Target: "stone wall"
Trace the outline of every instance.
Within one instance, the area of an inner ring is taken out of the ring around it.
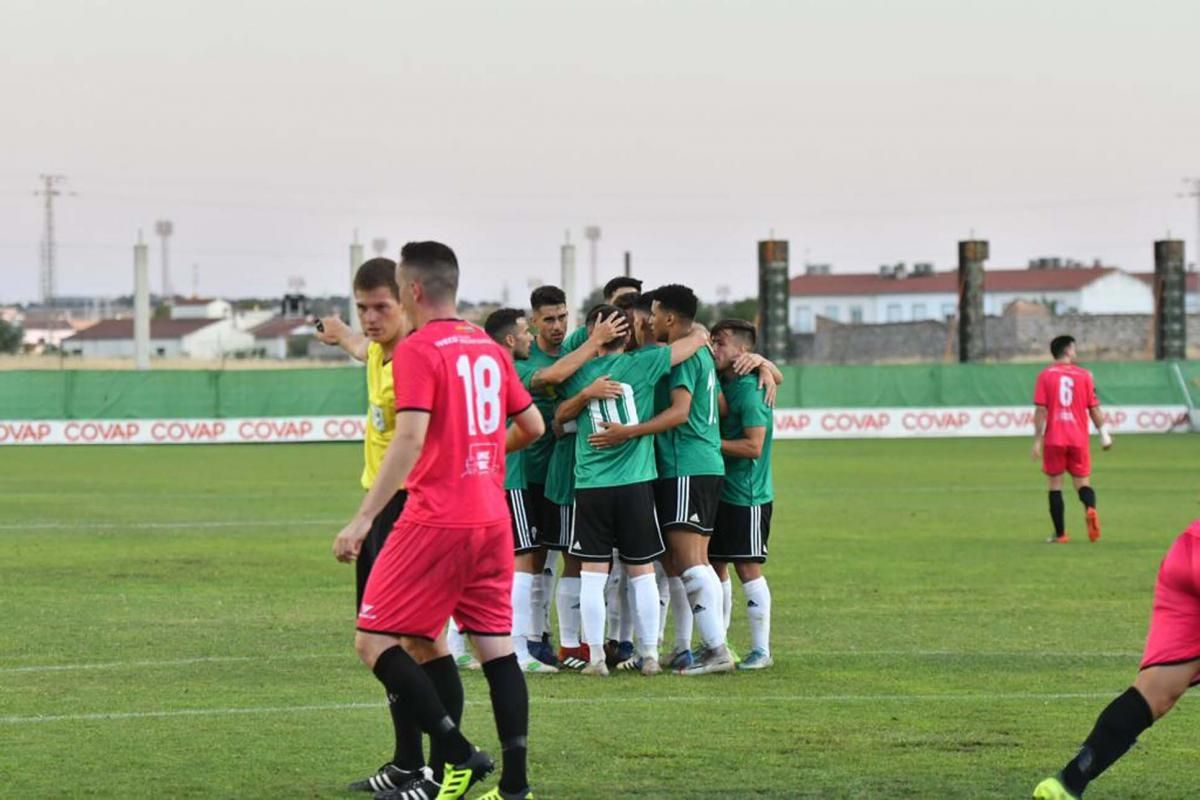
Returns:
[[[990,360],[1041,360],[1049,358],[1048,346],[1051,339],[1062,333],[1075,336],[1081,360],[1133,360],[1153,358],[1153,318],[1148,315],[1069,315],[1049,316],[1029,314],[985,318],[984,335],[986,357]],[[818,317],[815,333],[793,335],[792,361],[799,363],[833,363],[852,364],[957,361],[957,320],[861,325],[847,325]],[[1200,358],[1200,314],[1188,316],[1188,358]]]

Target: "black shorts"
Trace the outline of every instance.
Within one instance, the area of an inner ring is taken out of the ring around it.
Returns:
[[[622,486],[576,490],[575,516],[569,553],[583,561],[611,561],[613,550],[617,549],[621,562],[629,564],[645,564],[656,560],[665,550],[656,515],[652,481]]]
[[[718,503],[724,480],[723,476],[706,475],[658,479],[655,483],[656,506],[660,523],[664,530],[683,529],[710,536],[714,529]]]
[[[768,551],[767,547],[773,509],[773,502],[757,506],[738,506],[721,502],[718,507],[715,530],[709,544],[709,559],[714,561],[766,563]]]
[[[506,491],[514,544],[514,553],[519,555],[539,550],[538,531],[539,509],[528,490],[512,489]]]
[[[366,584],[372,567],[402,511],[407,497],[407,492],[401,489],[389,502],[374,520],[368,535],[362,544],[356,563],[356,613],[360,609]]]
[[[547,550],[568,551],[571,543],[571,536],[574,519],[574,505],[560,506],[548,500],[544,500],[542,508],[542,524],[539,534],[539,544]]]

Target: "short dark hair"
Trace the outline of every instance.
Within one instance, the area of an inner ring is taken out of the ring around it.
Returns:
[[[1058,359],[1063,355],[1070,345],[1074,344],[1075,340],[1072,336],[1066,335],[1061,335],[1051,340],[1050,349],[1053,358]]]
[[[625,336],[612,340],[605,346],[605,350],[610,352],[623,348],[628,345],[633,327],[633,321],[629,319],[628,312],[621,309],[611,304],[599,304],[589,310],[585,318],[585,325],[591,327],[599,320],[617,314],[625,315],[628,326]]]
[[[626,312],[626,313],[639,308],[638,304],[642,294],[635,292],[629,292],[621,295],[614,300],[612,304],[617,308]]]
[[[405,243],[401,251],[401,267],[413,270],[416,274],[416,282],[421,285],[432,301],[453,301],[456,297],[459,280],[459,267],[455,253],[450,247],[435,241]]]
[[[492,312],[486,319],[484,326],[485,332],[494,340],[499,343],[503,343],[504,338],[513,333],[516,327],[518,320],[525,317],[526,313],[522,310],[511,308],[502,308]]]
[[[613,293],[618,290],[625,288],[632,288],[640,293],[643,283],[641,280],[626,276],[618,276],[608,281],[603,288],[603,295],[606,299],[611,298]]]
[[[654,290],[654,300],[665,310],[690,321],[695,319],[698,308],[698,300],[692,289],[686,286],[678,284],[669,284]]]
[[[560,305],[564,305],[568,302],[565,293],[561,288],[551,285],[546,285],[535,288],[531,294],[530,301],[531,308],[535,311],[544,306]]]
[[[399,287],[396,276],[396,262],[387,258],[377,257],[364,262],[357,270],[353,282],[353,288],[357,291],[367,292],[382,287],[388,287],[395,298],[399,300]]]
[[[636,308],[648,314],[652,311],[653,304],[655,297],[655,291],[647,291],[636,296]]]
[[[756,327],[751,323],[743,320],[730,318],[722,320],[716,323],[711,330],[711,336],[714,340],[720,333],[727,332],[731,335],[736,337],[751,348],[755,347],[757,340],[757,334]]]

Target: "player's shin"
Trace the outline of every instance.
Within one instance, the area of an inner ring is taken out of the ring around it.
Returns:
[[[634,613],[636,617],[636,629],[639,653],[644,658],[652,658],[657,661],[659,656],[658,645],[659,619],[660,604],[655,577],[652,571],[629,578],[629,583],[634,599]]]
[[[581,600],[581,577],[562,577],[559,581],[556,593],[556,607],[558,615],[560,646],[564,648],[578,648],[581,644],[580,640],[581,616],[580,610]]]
[[[607,572],[585,571],[581,575],[580,612],[582,624],[583,641],[589,646],[589,657],[592,664],[604,662],[605,588],[608,577]]]
[[[414,719],[444,756],[444,760],[456,762],[465,761],[472,754],[472,746],[462,734],[429,676],[399,645],[388,649],[379,655],[372,671],[389,692],[408,706]]]
[[[670,601],[670,607],[673,620],[674,636],[674,651],[690,650],[694,620],[688,592],[682,577],[677,578],[673,577],[669,579]]]
[[[1147,701],[1136,688],[1131,687],[1101,712],[1094,727],[1077,756],[1065,766],[1061,774],[1063,784],[1073,793],[1080,797],[1090,781],[1095,779],[1132,747],[1139,735],[1153,723],[1153,714]]]
[[[731,579],[727,573],[724,579],[720,581],[722,596],[723,627],[727,634],[731,623],[732,608],[733,600],[733,591]]]
[[[743,589],[746,599],[752,650],[758,650],[766,655],[770,655],[771,604],[771,593],[765,577],[760,577],[743,584]]]
[[[524,790],[528,785],[526,769],[529,716],[528,692],[523,674],[513,654],[486,662],[482,667],[488,682],[497,731],[502,750],[503,766],[499,786],[502,791],[514,793]]]
[[[460,725],[465,703],[464,690],[453,655],[428,661],[422,667],[436,691],[448,715],[456,725]],[[441,783],[445,763],[452,758],[439,739],[432,738],[430,749],[430,764],[435,782]]]
[[[513,576],[512,593],[513,622],[512,627],[513,646],[519,661],[528,661],[531,657],[528,651],[528,639],[532,626],[532,588],[534,577],[531,573],[516,571]]]
[[[686,569],[683,574],[683,580],[694,619],[704,645],[708,649],[717,648],[725,644],[724,630],[720,611],[721,597],[720,583],[709,565],[698,565]]]

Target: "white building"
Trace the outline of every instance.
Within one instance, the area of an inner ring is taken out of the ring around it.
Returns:
[[[191,298],[176,298],[171,307],[171,319],[175,320],[210,319],[224,319],[232,316],[232,305],[227,301],[219,299]]]
[[[167,319],[150,321],[150,352],[153,357],[186,357],[198,359],[215,359],[234,353],[252,351],[255,341],[254,336],[247,331],[239,330],[232,319]],[[62,346],[65,353],[86,357],[111,358],[134,358],[133,319],[116,319],[102,321],[64,340]]]
[[[304,318],[276,316],[248,330],[255,339],[255,349],[262,351],[265,358],[284,359],[299,353],[289,351],[289,342],[299,338],[306,354],[308,343],[315,331],[313,324]]]
[[[928,272],[924,273],[876,274],[805,274],[790,279],[789,321],[793,332],[813,333],[817,315],[842,323],[877,323],[943,320],[956,315],[958,303],[957,276],[955,272]],[[1142,278],[1114,268],[1094,267],[1082,268],[985,270],[984,314],[999,315],[1014,299],[1051,305],[1057,313],[1112,314],[1152,314],[1154,304],[1150,286]]]

